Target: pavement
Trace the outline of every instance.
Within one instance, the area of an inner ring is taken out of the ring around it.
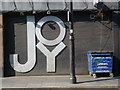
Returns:
[[[77,78],[77,83],[75,84],[70,84],[69,76],[67,75],[63,75],[59,76],[20,76],[12,77],[2,78],[2,88],[118,88],[120,83],[119,83],[120,81],[119,80],[120,78],[118,77],[110,78],[112,77],[107,77],[93,78],[92,76],[86,75],[80,75],[76,76]]]

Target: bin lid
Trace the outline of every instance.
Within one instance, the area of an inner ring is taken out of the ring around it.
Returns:
[[[108,54],[113,54],[113,52],[111,51],[88,51],[88,54],[105,54],[103,55]]]

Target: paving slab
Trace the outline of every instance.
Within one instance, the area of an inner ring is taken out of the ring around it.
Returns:
[[[119,88],[120,80],[119,82],[120,77],[113,77],[115,78],[108,77],[94,78],[90,76],[86,75],[81,75],[77,76],[77,83],[75,84],[70,84],[69,76],[68,75],[65,75],[61,76],[20,76],[14,77],[2,78],[2,88]]]

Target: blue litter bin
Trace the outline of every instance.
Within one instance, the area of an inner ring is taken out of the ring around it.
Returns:
[[[98,73],[109,73],[112,78],[113,76],[112,70],[113,62],[113,53],[111,52],[88,52],[87,57],[88,55],[88,60],[89,74],[94,76],[94,78],[98,77],[95,75]]]

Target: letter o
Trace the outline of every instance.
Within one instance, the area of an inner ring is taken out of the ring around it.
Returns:
[[[38,21],[37,25],[36,26],[36,35],[39,41],[44,44],[50,46],[56,45],[60,43],[60,41],[61,43],[64,38],[66,33],[66,31],[65,26],[62,20],[57,17],[53,16],[46,16],[44,17]],[[52,21],[57,23],[60,29],[60,33],[58,37],[57,38],[53,40],[49,40],[45,39],[42,35],[42,31],[41,33],[42,29],[42,26],[45,25],[43,24],[49,21]]]

